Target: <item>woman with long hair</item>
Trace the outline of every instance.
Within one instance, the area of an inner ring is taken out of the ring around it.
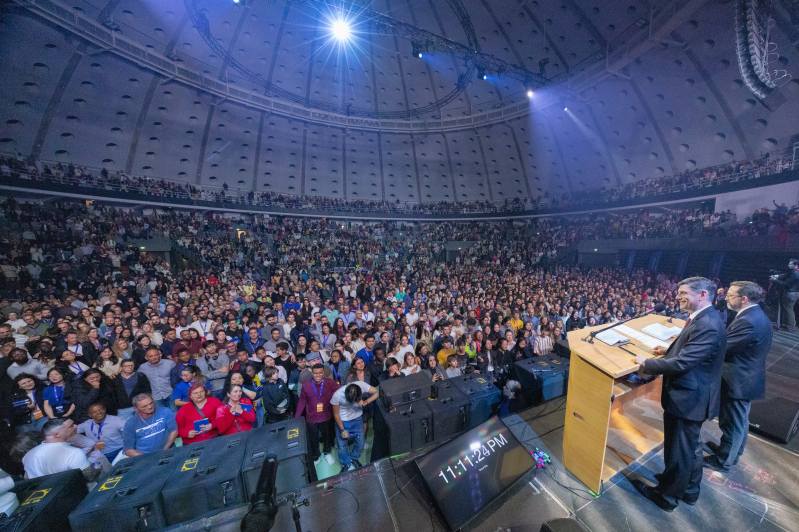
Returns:
[[[244,396],[250,400],[252,404],[256,404],[257,399],[260,395],[255,386],[252,378],[246,370],[253,364],[249,363],[238,370],[234,370],[229,372],[222,389],[218,397],[222,401],[233,385],[238,385],[242,387]]]
[[[57,368],[51,368],[47,374],[48,384],[43,391],[43,408],[46,415],[50,419],[66,417],[70,417],[74,411],[75,407],[69,398],[71,391],[70,386],[61,370]],[[71,378],[71,371],[69,375]]]
[[[443,368],[438,364],[436,356],[431,353],[426,355],[426,369],[423,371],[428,371],[432,378],[433,382],[446,379],[447,378]]]
[[[421,371],[421,368],[414,353],[412,352],[405,352],[401,369],[402,373],[407,376]]]
[[[188,391],[195,383],[202,383],[207,391],[212,389],[211,382],[203,374],[198,365],[191,365],[185,367],[181,372],[181,380],[175,385],[172,396],[175,405],[179,408],[189,402],[189,395]]]
[[[116,356],[111,348],[105,347],[100,353],[93,366],[93,367],[98,369],[108,377],[112,378],[119,373],[121,360]]]
[[[350,363],[345,360],[344,359],[340,350],[338,349],[331,350],[329,361],[325,364],[329,366],[333,372],[334,380],[339,384],[343,384],[350,367]]]
[[[163,338],[160,332],[156,331],[153,327],[151,323],[145,322],[141,327],[141,333],[149,337],[152,345],[153,344],[156,346],[160,347],[163,342]]]
[[[129,341],[123,338],[117,338],[113,343],[111,349],[115,356],[119,359],[123,359],[132,358],[132,350]]]
[[[252,429],[256,419],[256,414],[252,402],[244,393],[243,387],[239,384],[231,384],[230,389],[225,393],[225,397],[222,401],[223,404],[217,408],[216,419],[217,431],[224,436],[248,431]]]
[[[96,368],[86,370],[78,379],[76,383],[72,386],[72,394],[71,399],[75,406],[72,418],[75,424],[80,424],[89,419],[88,410],[91,405],[97,403],[102,403],[106,408],[107,413],[113,415],[117,415],[117,410],[114,391],[109,378]]]
[[[10,420],[17,433],[31,431],[40,431],[49,418],[44,411],[44,398],[43,394],[44,386],[39,379],[32,375],[25,373],[21,373],[14,378],[12,392],[7,400],[6,411],[10,413]]]
[[[66,375],[71,374],[73,379],[79,378],[85,371],[89,369],[88,366],[76,360],[76,356],[74,352],[68,349],[61,353],[57,360],[54,360],[53,367],[60,369],[63,374]]]
[[[337,337],[342,338],[346,334],[347,330],[344,324],[343,318],[337,317],[333,324],[332,328]]]
[[[146,358],[145,357],[147,349],[152,345],[150,337],[144,334],[143,334],[138,337],[134,343],[134,348],[130,357],[134,360],[135,365],[138,370],[138,367],[146,362]]]
[[[217,412],[222,403],[216,398],[207,396],[206,391],[202,384],[196,382],[188,390],[188,397],[189,401],[180,408],[176,415],[176,420],[179,435],[182,439],[184,445],[208,440],[220,434],[216,427]]]
[[[100,351],[106,346],[109,345],[108,341],[100,336],[98,330],[95,328],[91,328],[87,334],[87,341],[81,344],[84,358],[90,363],[93,363],[99,355]]]

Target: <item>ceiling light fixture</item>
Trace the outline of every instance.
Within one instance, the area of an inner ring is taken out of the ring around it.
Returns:
[[[331,27],[332,32],[335,38],[339,40],[347,40],[351,35],[351,29],[348,23],[342,19],[339,19],[334,21]]]

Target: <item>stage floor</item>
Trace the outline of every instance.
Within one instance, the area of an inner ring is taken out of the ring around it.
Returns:
[[[553,462],[479,525],[475,532],[539,532],[542,522],[559,517],[570,517],[580,520],[591,532],[668,532],[711,531],[742,532],[799,531],[799,436],[788,445],[775,444],[752,433],[739,463],[726,475],[705,470],[699,502],[693,507],[682,504],[672,513],[666,513],[639,495],[631,485],[629,478],[643,478],[654,484],[653,475],[663,469],[662,448],[656,449],[606,482],[598,498],[563,468],[563,427],[565,415],[564,397],[505,418],[504,422],[527,449],[541,448],[550,454]],[[384,459],[358,470],[325,478],[336,470],[324,463],[318,483],[302,490],[302,497],[310,500],[310,506],[300,508],[302,528],[305,532],[342,532],[352,530],[371,530],[403,532],[443,532],[449,530],[412,460],[432,450],[432,446],[392,460]],[[799,402],[799,334],[779,332],[775,336],[768,362],[767,397],[782,397]],[[213,529],[218,532],[238,531],[240,519],[248,509],[244,506],[180,527],[181,531]],[[284,507],[279,513],[273,531],[295,530],[290,510]],[[703,426],[703,439],[717,441],[721,433],[713,420]]]

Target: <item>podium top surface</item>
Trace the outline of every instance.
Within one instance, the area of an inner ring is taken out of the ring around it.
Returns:
[[[600,325],[595,327],[585,328],[567,333],[570,351],[615,379],[638,370],[639,366],[635,363],[634,356],[617,345],[608,345],[595,338],[593,344],[582,340],[591,332],[603,329],[609,325]],[[674,326],[683,327],[686,321],[674,318],[672,323],[667,323],[668,317],[655,314],[652,314],[628,321],[624,325],[638,331],[651,324],[658,323],[668,326]],[[631,346],[626,346],[630,351],[652,357],[649,353]],[[643,347],[642,341],[630,338],[631,343]],[[674,339],[670,339],[667,344],[671,343]],[[619,332],[617,327],[614,331]]]

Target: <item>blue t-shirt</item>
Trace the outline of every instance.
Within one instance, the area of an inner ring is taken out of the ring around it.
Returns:
[[[173,399],[178,399],[185,402],[189,402],[188,395],[188,389],[195,383],[181,380],[175,387],[172,396]],[[212,390],[212,386],[210,380],[206,378],[205,388],[208,390]]]
[[[158,407],[151,418],[144,419],[137,413],[126,421],[123,432],[123,450],[129,450],[133,449],[146,454],[163,450],[167,442],[170,433],[177,430],[177,426],[174,413],[167,407]]]
[[[65,398],[65,392],[66,386],[58,387],[52,384],[43,389],[43,399],[47,401],[51,407],[56,417],[60,417],[68,411],[71,406],[71,401]]]
[[[363,348],[356,353],[356,355],[361,357],[364,361],[367,364],[373,361],[374,359],[373,353],[372,351],[368,351],[364,348]]]

